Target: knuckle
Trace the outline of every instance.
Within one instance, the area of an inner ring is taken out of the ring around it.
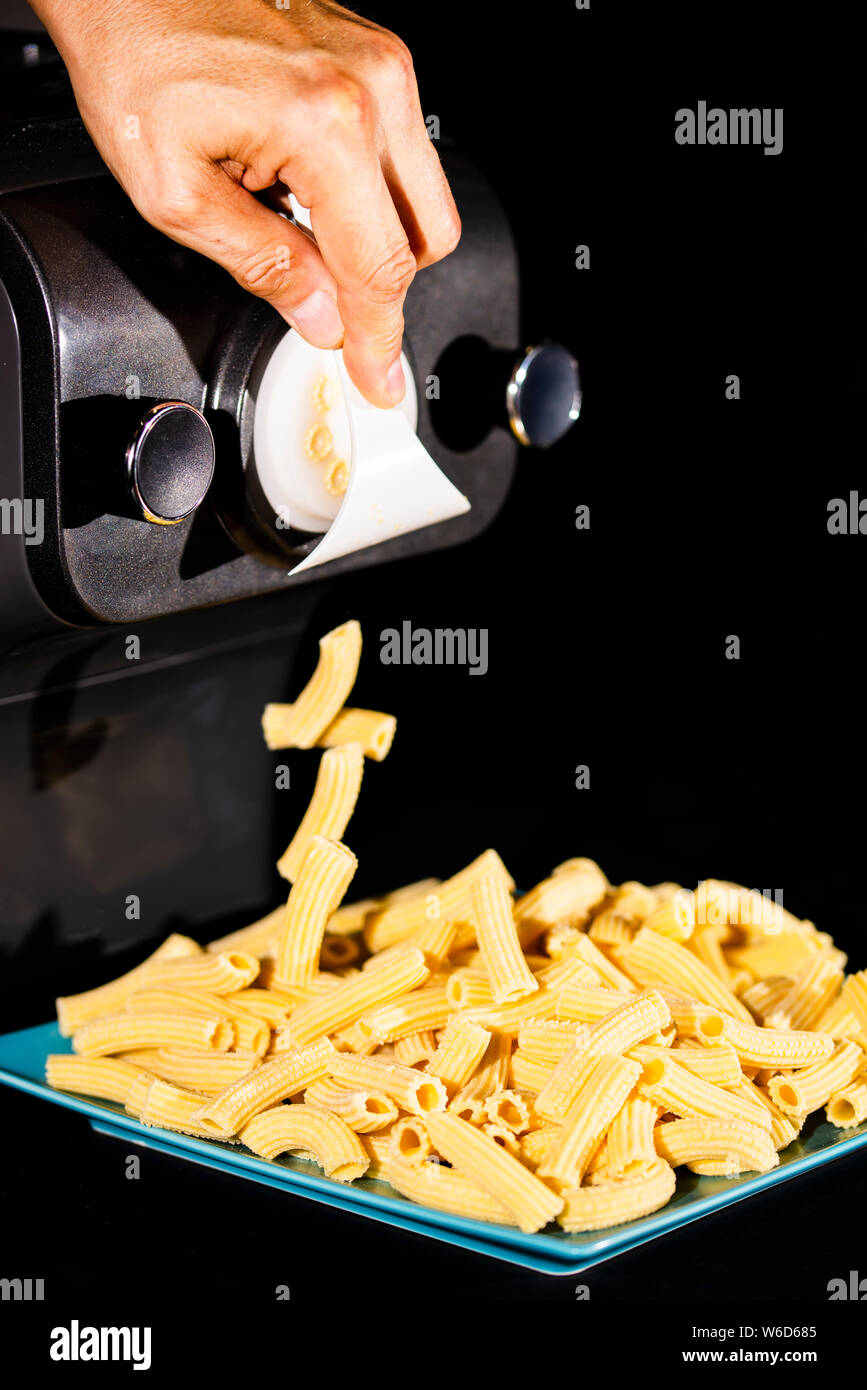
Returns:
[[[408,47],[398,36],[386,30],[372,32],[370,40],[370,58],[378,75],[393,83],[404,87],[415,86],[415,75],[412,55]]]
[[[319,124],[331,128],[367,130],[372,123],[373,111],[371,99],[362,84],[349,74],[329,64],[321,69],[317,79],[311,86],[309,96],[312,117]]]
[[[276,295],[285,288],[291,265],[290,249],[284,243],[276,243],[269,246],[259,246],[243,257],[239,264],[234,268],[234,275],[240,286],[257,297],[268,299]]]
[[[387,253],[385,257],[378,261],[366,278],[366,286],[369,292],[383,301],[398,301],[402,299],[413,279],[416,271],[416,260],[408,244],[404,242]]]
[[[138,200],[138,207],[145,219],[169,234],[176,233],[181,234],[196,226],[204,214],[205,206],[201,196],[189,183],[168,181],[143,193]]]

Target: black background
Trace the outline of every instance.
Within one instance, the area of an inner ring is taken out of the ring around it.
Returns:
[[[308,670],[319,634],[348,615],[360,618],[368,643],[354,701],[396,711],[401,724],[392,757],[368,773],[351,843],[360,857],[359,892],[456,868],[493,843],[520,884],[532,883],[569,854],[597,857],[613,881],[722,877],[784,893],[785,905],[832,933],[857,967],[867,964],[863,920],[861,537],[827,534],[827,501],[863,486],[865,240],[858,185],[863,122],[844,61],[853,41],[842,6],[798,12],[776,5],[593,7],[581,13],[564,0],[523,7],[441,1],[433,8],[380,4],[363,12],[400,32],[415,52],[424,110],[487,172],[508,208],[522,253],[524,341],[558,337],[581,358],[586,405],[576,429],[551,452],[523,454],[514,491],[495,525],[473,546],[347,577],[318,591],[296,670]],[[3,1097],[7,1132],[28,1138],[4,1145],[4,1272],[45,1276],[57,1305],[75,1316],[75,1296],[140,1298],[269,1301],[277,1284],[289,1284],[293,1300],[343,1301],[347,1297],[567,1300],[586,1281],[592,1302],[706,1301],[825,1300],[828,1280],[867,1266],[864,1248],[865,1165],[859,1154],[579,1276],[556,1280],[465,1253],[146,1153],[139,1183],[124,1179],[123,1145],[93,1136],[84,1121],[12,1092]],[[755,148],[681,148],[674,143],[674,111],[704,99],[710,105],[784,107],[784,153],[774,158]],[[483,678],[459,668],[384,667],[375,660],[379,631],[408,619],[417,627],[487,627],[490,669]],[[17,1026],[47,1018],[57,972],[48,958],[6,1010]],[[273,793],[271,845],[284,846],[296,814]],[[93,970],[64,976],[64,993],[93,982]],[[265,807],[273,760],[257,751]],[[574,789],[575,765],[590,765],[590,790]],[[589,244],[591,269],[574,269],[574,247]],[[126,1250],[115,1278],[105,1272],[120,1237]],[[724,399],[728,374],[740,375],[741,400]],[[577,505],[590,505],[590,531],[574,529]],[[741,637],[741,660],[724,659],[728,635]],[[216,1210],[231,1213],[229,1232],[211,1233]],[[182,1259],[172,1256],[179,1213],[183,1219]],[[239,748],[220,750],[228,780]],[[250,676],[250,706],[264,696]],[[219,661],[202,678],[220,684]]]

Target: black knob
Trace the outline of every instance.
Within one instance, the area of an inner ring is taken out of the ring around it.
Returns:
[[[195,511],[205,496],[213,478],[215,458],[214,440],[206,419],[198,409],[180,400],[157,403],[143,415],[126,451],[127,482],[138,514],[149,522],[166,525],[176,524]]]
[[[578,363],[564,346],[551,342],[543,342],[537,346],[528,348],[514,365],[506,390],[506,410],[512,431],[523,445],[545,448],[551,446],[564,436],[579,416],[582,398]]]

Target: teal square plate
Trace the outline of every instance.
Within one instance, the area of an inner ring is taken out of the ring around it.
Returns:
[[[270,1163],[238,1147],[144,1126],[116,1105],[52,1090],[43,1081],[47,1054],[72,1051],[70,1041],[61,1037],[54,1022],[0,1036],[0,1081],[87,1116],[96,1131],[139,1144],[346,1211],[544,1273],[566,1275],[577,1274],[591,1266],[867,1145],[867,1122],[852,1130],[841,1130],[813,1115],[799,1138],[781,1154],[779,1167],[768,1173],[729,1178],[700,1177],[684,1170],[678,1174],[677,1191],[668,1205],[657,1213],[601,1232],[569,1234],[554,1226],[533,1234],[431,1210],[410,1202],[385,1184],[368,1178],[347,1186],[320,1175],[309,1162],[284,1156]]]

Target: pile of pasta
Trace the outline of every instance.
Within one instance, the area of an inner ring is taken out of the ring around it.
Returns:
[[[287,1153],[314,1161],[333,1180],[379,1179],[425,1206],[536,1232],[555,1221],[567,1231],[590,1231],[631,1220],[663,1207],[675,1192],[677,1167],[712,1177],[771,1170],[812,1113],[823,1108],[833,1126],[852,1127],[867,1119],[867,972],[850,974],[831,937],[763,895],[712,879],[690,891],[675,883],[612,885],[595,861],[571,858],[522,896],[495,850],[488,849],[449,879],[421,881],[374,899],[344,903],[358,861],[342,839],[358,797],[365,761],[385,758],[396,730],[393,716],[346,706],[361,657],[361,630],[351,621],[322,638],[316,672],[293,705],[268,705],[262,723],[269,748],[324,748],[312,799],[277,869],[291,885],[287,900],[257,922],[205,946],[177,933],[122,979],[57,1001],[59,1027],[74,1049],[46,1060],[51,1086],[116,1102],[147,1125],[243,1146],[268,1161]]]

